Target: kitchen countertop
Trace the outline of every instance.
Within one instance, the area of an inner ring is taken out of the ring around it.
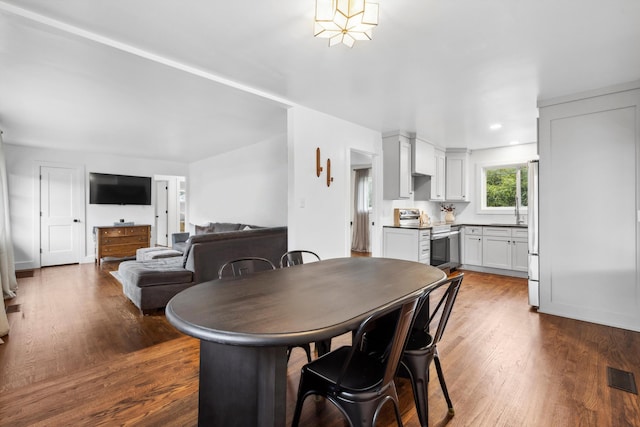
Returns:
[[[500,227],[525,228],[529,227],[525,224],[517,224],[495,223],[468,223],[465,222],[461,223],[452,223],[448,225],[455,226],[471,226],[494,227]],[[439,225],[446,225],[446,223],[434,223],[430,225],[385,225],[382,227],[408,229],[427,230]]]

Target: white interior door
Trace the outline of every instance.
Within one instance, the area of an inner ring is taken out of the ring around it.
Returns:
[[[46,266],[79,263],[80,259],[82,240],[82,208],[84,204],[84,193],[82,183],[82,171],[81,167],[51,166],[40,166],[40,215],[41,221],[40,234],[41,266]]]
[[[168,200],[169,196],[168,185],[168,181],[156,181],[156,244],[159,246],[168,246],[169,221],[168,214]]]

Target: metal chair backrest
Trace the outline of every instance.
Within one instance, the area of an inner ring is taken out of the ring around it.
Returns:
[[[422,299],[422,306],[420,307],[414,323],[413,329],[420,329],[428,333],[434,319],[439,315],[437,327],[433,336],[432,345],[436,345],[441,339],[452,311],[453,306],[458,294],[464,275],[462,272],[455,276],[451,276],[437,288],[446,287],[434,309],[430,311],[430,304],[424,296]]]
[[[229,270],[232,277],[237,277],[253,273],[258,271],[271,270],[276,268],[271,261],[265,258],[255,257],[246,257],[229,261],[221,266],[218,272],[218,276],[221,280],[225,276],[226,270]]]
[[[392,335],[387,346],[381,357],[385,366],[383,375],[381,379],[380,389],[384,388],[393,381],[400,362],[418,304],[421,295],[417,295],[413,298],[409,299],[402,303],[391,305],[374,313],[362,322],[353,338],[353,344],[349,357],[347,357],[337,378],[336,384],[339,388],[346,374],[347,375],[355,353],[365,346],[364,342],[366,333],[372,328],[372,324],[384,317],[392,316],[396,320]]]
[[[295,265],[299,265],[304,263],[303,255],[307,254],[314,257],[319,261],[321,260],[319,256],[315,253],[311,251],[305,250],[293,250],[287,252],[283,254],[280,260],[280,267],[282,268],[291,266]]]

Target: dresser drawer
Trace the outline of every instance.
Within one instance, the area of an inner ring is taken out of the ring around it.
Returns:
[[[135,256],[137,249],[146,247],[146,244],[126,244],[124,245],[119,245],[107,246],[101,249],[101,254],[107,256],[122,257]]]
[[[103,237],[101,240],[101,244],[106,245],[134,244],[139,243],[144,243],[145,245],[148,243],[147,236],[139,235],[138,236],[134,235],[134,236],[110,237]]]
[[[143,236],[147,236],[149,233],[148,227],[128,227],[124,229],[125,233],[125,235],[130,236],[138,235]]]
[[[100,236],[103,237],[111,237],[124,236],[125,234],[125,229],[123,228],[107,228],[109,229],[104,229],[100,230]]]

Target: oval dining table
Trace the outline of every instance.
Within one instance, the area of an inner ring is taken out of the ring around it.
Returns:
[[[284,427],[286,420],[286,404],[287,346],[325,340],[356,329],[365,318],[387,305],[399,302],[438,284],[447,277],[442,270],[420,263],[395,259],[355,257],[331,259],[279,269],[260,272],[236,278],[209,281],[194,286],[181,292],[171,299],[166,308],[166,316],[169,322],[180,331],[200,340],[200,358],[198,426],[255,426]]]

